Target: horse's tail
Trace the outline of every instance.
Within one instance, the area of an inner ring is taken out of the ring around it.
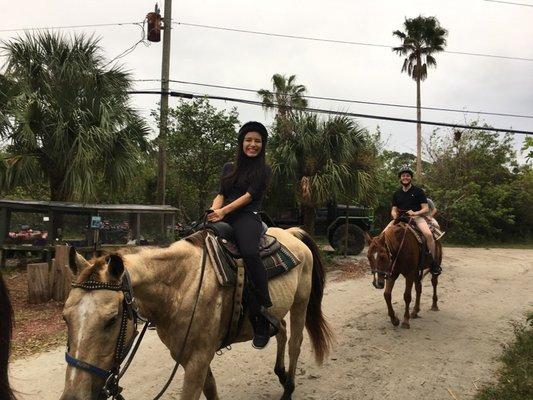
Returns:
[[[8,369],[8,364],[10,351],[10,347],[13,323],[13,312],[7,288],[0,273],[0,399],[10,400],[15,399],[9,384]]]
[[[325,270],[320,251],[317,245],[311,236],[306,232],[298,228],[292,228],[288,231],[300,240],[311,250],[313,257],[312,286],[306,314],[306,321],[305,325],[311,340],[312,345],[317,363],[321,364],[329,352],[333,339],[333,333],[322,312],[322,301],[325,284]]]

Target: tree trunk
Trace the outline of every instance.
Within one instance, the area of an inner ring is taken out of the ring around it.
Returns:
[[[29,304],[38,304],[46,302],[51,298],[51,291],[49,279],[49,263],[32,263],[27,265],[28,300]]]
[[[422,173],[421,150],[421,122],[420,124],[421,118],[421,85],[420,76],[418,75],[416,81],[417,87],[417,152],[416,171],[416,175],[418,180],[420,181],[422,177]],[[418,74],[420,73],[421,64],[419,59],[418,64]]]
[[[198,195],[199,195],[198,200],[198,217],[199,217],[203,216],[204,212],[206,209],[206,203],[207,195],[208,195],[207,191],[201,190],[199,190]]]
[[[59,245],[55,247],[55,257],[53,262],[54,276],[53,295],[53,299],[57,301],[63,301],[67,298],[70,291],[70,287],[72,280],[72,273],[69,266],[69,246]]]
[[[303,220],[304,230],[313,237],[315,233],[315,216],[316,218],[315,208],[311,206],[306,205],[302,205]]]

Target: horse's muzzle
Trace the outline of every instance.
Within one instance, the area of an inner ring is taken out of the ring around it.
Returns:
[[[377,289],[384,289],[385,284],[385,280],[379,277],[374,276],[372,283],[373,286]]]

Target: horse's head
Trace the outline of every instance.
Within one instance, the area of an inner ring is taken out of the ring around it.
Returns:
[[[378,289],[383,289],[385,285],[385,281],[391,261],[389,252],[387,248],[384,235],[382,234],[373,238],[369,234],[365,232],[365,236],[368,244],[367,258],[368,258],[371,271],[373,275],[373,286]]]
[[[77,276],[64,307],[63,314],[68,330],[68,347],[66,357],[68,364],[64,391],[60,400],[95,400],[108,397],[103,396],[102,389],[109,375],[126,354],[136,334],[135,318],[129,303],[124,299],[130,296],[128,292],[129,279],[125,280],[123,258],[118,255],[105,256],[89,261],[76,253],[74,269],[72,264],[71,269],[77,270]],[[123,285],[123,280],[127,281],[128,285]]]

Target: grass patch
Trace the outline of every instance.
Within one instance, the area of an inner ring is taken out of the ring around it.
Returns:
[[[498,372],[499,377],[497,382],[489,386],[483,388],[476,396],[473,400],[528,400],[533,399],[533,312],[527,317],[527,323],[517,324],[514,325],[515,337],[515,342],[505,346],[503,353],[500,359],[503,365]]]

